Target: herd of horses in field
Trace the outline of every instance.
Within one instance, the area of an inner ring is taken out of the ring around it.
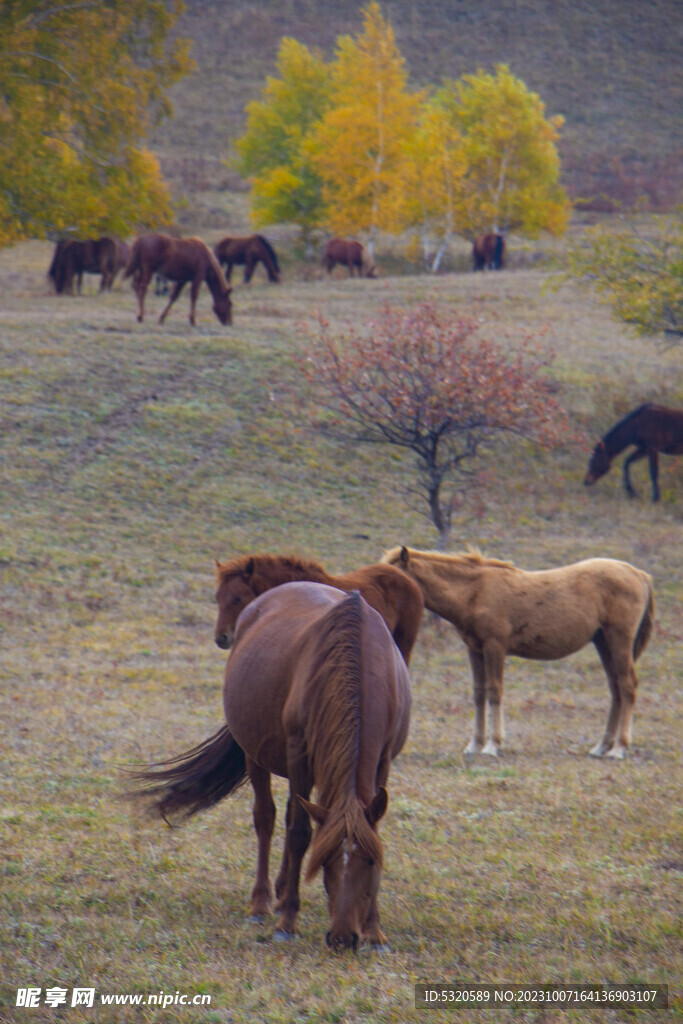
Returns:
[[[593,643],[607,678],[610,702],[603,734],[590,754],[620,760],[630,747],[637,678],[635,666],[653,632],[655,604],[651,576],[627,563],[609,558],[592,558],[557,568],[530,572],[474,551],[448,554],[399,546],[386,550],[381,561],[335,577],[310,557],[254,553],[217,564],[215,645],[230,652],[223,677],[224,724],[211,737],[172,759],[129,769],[136,786],[134,794],[167,821],[186,818],[217,804],[249,780],[253,791],[253,821],[257,842],[257,870],[250,903],[250,918],[260,922],[276,911],[275,941],[287,941],[296,936],[302,863],[310,845],[307,879],[322,871],[330,918],[326,941],[332,950],[389,949],[377,906],[385,852],[377,829],[387,809],[390,766],[407,741],[411,708],[409,666],[425,610],[452,624],[468,652],[472,678],[474,725],[465,754],[497,757],[504,748],[503,685],[505,659],[509,656],[545,661],[559,660]],[[194,325],[196,301],[202,282],[211,291],[214,314],[223,325],[232,323],[231,276],[233,265],[243,266],[246,284],[260,261],[272,283],[281,281],[280,263],[272,246],[262,235],[223,238],[212,251],[202,240],[149,233],[138,237],[130,248],[115,239],[57,243],[49,274],[58,293],[81,287],[83,273],[100,273],[102,290],[110,289],[118,271],[132,281],[142,322],[147,289],[155,274],[171,283],[170,297],[159,319],[161,324],[186,284],[190,284],[190,323]],[[658,454],[683,455],[683,411],[646,403],[622,418],[594,447],[583,483],[589,487],[608,471],[613,457],[633,446],[623,466],[624,487],[634,495],[628,468],[638,459],[649,458],[653,502],[659,500]],[[329,275],[340,264],[352,276],[376,277],[377,270],[363,246],[352,239],[330,239],[323,250],[323,266]],[[273,774],[289,781],[283,856],[273,886],[268,872],[276,812],[271,787]],[[474,241],[473,270],[502,269],[506,247],[502,236],[492,234]]]
[[[384,853],[377,827],[387,808],[390,765],[405,744],[410,726],[411,688],[408,667],[425,608],[451,623],[465,644],[471,663],[475,712],[474,732],[465,754],[499,755],[503,742],[503,669],[506,655],[542,660],[561,659],[593,642],[607,677],[611,698],[604,735],[590,753],[597,757],[623,758],[629,746],[637,681],[635,664],[650,639],[655,615],[651,576],[623,561],[598,557],[550,570],[529,572],[472,551],[455,555],[397,547],[386,551],[381,562],[338,576],[329,575],[317,561],[288,555],[251,554],[217,564],[215,643],[230,653],[223,676],[224,725],[204,742],[169,760],[130,770],[137,787],[133,795],[169,823],[213,807],[249,779],[253,792],[253,822],[258,846],[256,880],[251,893],[250,918],[261,923],[276,910],[275,941],[288,941],[296,935],[301,865],[312,839],[307,879],[322,871],[330,918],[326,941],[332,950],[356,950],[362,942],[379,951],[389,948],[380,924],[378,900]],[[268,873],[276,811],[271,788],[272,774],[289,780],[284,850],[274,888]]]
[[[146,292],[153,277],[170,282],[172,286],[169,299],[158,319],[161,325],[186,284],[190,284],[190,324],[194,326],[197,297],[203,282],[212,294],[214,314],[222,325],[232,325],[231,274],[234,265],[244,266],[244,283],[250,283],[257,264],[262,263],[270,282],[277,283],[281,280],[280,265],[274,246],[262,235],[224,237],[212,250],[199,238],[178,238],[154,232],[137,237],[131,248],[117,238],[105,237],[83,241],[67,240],[57,241],[48,273],[57,294],[72,292],[75,283],[80,293],[84,273],[101,275],[100,290],[110,290],[118,272],[122,270],[125,280],[131,277],[138,304],[137,320],[143,322]],[[626,415],[605,434],[592,453],[584,483],[590,486],[607,472],[614,457],[629,447],[634,447],[623,465],[623,483],[629,496],[634,496],[629,469],[635,461],[648,458],[653,502],[661,500],[658,479],[658,454],[683,455],[683,411],[647,402]],[[334,238],[325,243],[322,262],[329,276],[338,264],[347,268],[350,276],[377,277],[377,269],[364,246],[357,240]],[[472,248],[473,270],[503,269],[506,241],[499,233],[489,233],[475,238]]]

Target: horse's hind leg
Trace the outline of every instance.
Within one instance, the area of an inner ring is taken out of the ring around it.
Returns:
[[[602,739],[590,752],[592,756],[606,756],[621,759],[630,745],[631,739],[631,723],[637,685],[637,679],[631,654],[632,646],[632,638],[622,633],[606,636],[603,630],[599,630],[593,641],[599,654],[608,679],[611,696],[611,703],[608,715],[605,733]]]
[[[149,282],[152,274],[143,268],[135,271],[133,281],[134,288],[138,301],[138,308],[137,321],[141,323],[144,317],[144,302]]]
[[[246,767],[254,792],[253,819],[258,845],[257,873],[256,880],[251,896],[250,917],[255,921],[271,913],[272,890],[269,879],[269,861],[271,841],[275,822],[276,810],[271,791],[270,773],[247,758]]]
[[[180,294],[186,282],[182,281],[179,281],[175,283],[170,295],[169,301],[159,318],[158,324],[162,324],[171,307]],[[192,318],[193,314],[193,309],[192,307],[191,323],[195,323]]]

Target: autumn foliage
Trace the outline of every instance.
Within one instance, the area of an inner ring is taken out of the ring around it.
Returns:
[[[304,375],[310,385],[316,410],[326,409],[325,426],[340,437],[366,443],[385,444],[411,451],[417,458],[419,477],[416,489],[428,503],[430,518],[446,543],[459,492],[467,487],[472,462],[504,435],[514,435],[551,448],[568,438],[568,418],[553,395],[556,385],[546,372],[552,357],[530,338],[518,352],[511,353],[481,335],[480,325],[468,318],[446,315],[427,302],[408,310],[387,308],[364,329],[349,328],[344,334],[333,335],[323,320],[302,361]],[[322,424],[317,410],[313,417]]]

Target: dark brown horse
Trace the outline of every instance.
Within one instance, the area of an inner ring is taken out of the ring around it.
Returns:
[[[159,324],[163,322],[170,308],[176,300],[186,283],[191,282],[190,322],[194,327],[196,301],[202,282],[206,282],[212,294],[214,313],[222,324],[230,324],[232,304],[230,297],[231,290],[215,257],[203,241],[198,238],[174,238],[163,234],[151,233],[139,237],[134,244],[123,277],[133,277],[133,284],[138,300],[138,321],[142,322],[144,314],[144,298],[152,276],[157,273],[175,283],[169,300],[159,319]]]
[[[232,642],[236,621],[242,610],[259,595],[272,588],[293,581],[308,581],[326,584],[347,592],[358,589],[368,603],[381,614],[407,664],[419,630],[424,607],[420,587],[394,567],[381,564],[369,565],[339,576],[330,576],[317,561],[289,555],[256,554],[240,556],[223,563],[216,563],[218,613],[215,630],[215,643],[223,649],[228,649]]]
[[[259,262],[263,265],[271,282],[276,283],[280,281],[280,268],[276,252],[270,242],[263,235],[256,235],[242,237],[227,237],[221,240],[214,248],[214,254],[225,271],[226,280],[230,282],[233,264],[244,266],[244,283],[250,282],[256,266]]]
[[[376,828],[387,807],[387,784],[391,760],[401,751],[408,733],[411,697],[408,671],[380,615],[356,591],[349,595],[319,583],[287,583],[260,596],[242,613],[226,668],[223,694],[226,725],[200,745],[174,759],[135,773],[161,815],[189,816],[222,800],[249,778],[254,790],[253,821],[258,840],[258,868],[251,901],[251,916],[259,920],[271,910],[272,891],[269,876],[269,856],[275,816],[270,774],[289,779],[285,850],[275,889],[279,917],[274,938],[287,939],[295,935],[301,864],[311,839],[311,818],[318,825],[306,876],[311,879],[322,867],[331,920],[326,942],[334,949],[356,948],[362,939],[381,949],[387,943],[380,926],[377,902],[384,853]],[[308,800],[315,785],[318,802]]]
[[[355,269],[359,278],[363,276],[374,279],[377,275],[377,269],[361,243],[357,241],[338,238],[334,238],[327,241],[323,253],[323,264],[329,275],[336,265],[340,264],[348,268],[349,274],[352,277]]]
[[[476,237],[472,247],[473,270],[477,271],[486,269],[493,270],[499,270],[504,267],[505,247],[505,241],[503,236],[496,233],[490,233]]]
[[[73,293],[73,285],[76,280],[78,294],[82,289],[83,273],[101,274],[100,291],[111,290],[117,273],[125,267],[129,254],[128,245],[113,236],[104,236],[97,239],[90,239],[82,241],[69,239],[57,241],[48,274],[58,294]]]
[[[629,446],[634,446],[635,450],[625,460],[623,466],[623,482],[629,496],[633,497],[635,493],[630,481],[629,466],[635,462],[646,457],[649,461],[653,503],[660,500],[658,481],[658,453],[669,455],[683,455],[683,410],[669,408],[651,403],[645,403],[625,416],[605,434],[595,447],[590,458],[584,484],[592,485],[609,470],[613,458]]]

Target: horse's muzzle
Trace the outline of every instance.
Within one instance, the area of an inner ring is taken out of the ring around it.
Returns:
[[[232,642],[232,636],[229,636],[225,633],[223,633],[215,637],[215,642],[218,647],[224,650],[228,650],[231,646]]]

